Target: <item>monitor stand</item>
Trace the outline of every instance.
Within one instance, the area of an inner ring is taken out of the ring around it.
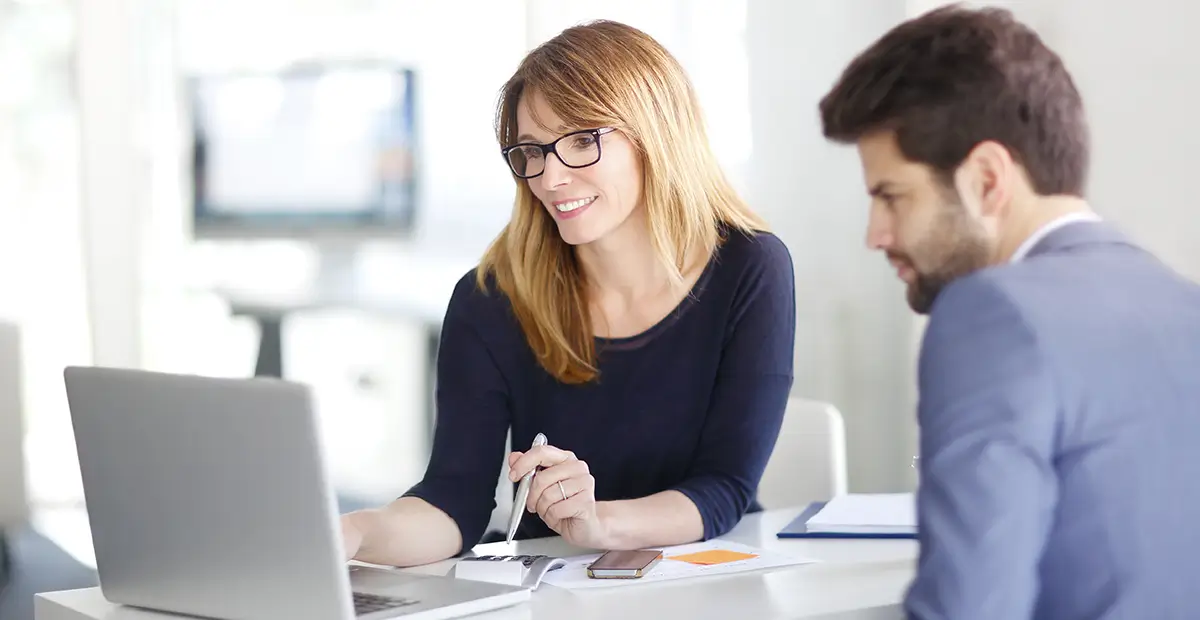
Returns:
[[[355,307],[359,296],[357,260],[360,250],[359,244],[351,241],[340,241],[334,242],[318,241],[313,248],[317,255],[318,264],[307,303],[316,306],[338,306]],[[288,310],[268,312],[256,311],[239,311],[235,309],[235,313],[248,314],[257,324],[260,332],[258,351],[255,367],[255,376],[286,378],[283,360],[283,326]]]
[[[318,265],[313,290],[320,299],[332,302],[332,304],[353,306],[359,292],[358,261],[361,247],[358,243],[349,241],[339,242],[317,242],[316,248],[318,259]]]

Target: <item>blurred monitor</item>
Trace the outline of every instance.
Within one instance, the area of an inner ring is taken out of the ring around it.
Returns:
[[[409,68],[374,63],[316,64],[274,72],[194,76],[188,82],[192,136],[193,227],[196,238],[324,238],[393,237],[412,228],[417,204],[414,74]]]

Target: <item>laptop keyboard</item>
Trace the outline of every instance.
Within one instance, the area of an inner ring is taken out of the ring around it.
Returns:
[[[416,604],[420,601],[399,597],[391,597],[357,592],[353,592],[353,599],[355,614],[359,616],[390,609],[393,609]]]
[[[542,555],[528,555],[500,556],[485,555],[481,556],[475,556],[469,559],[477,561],[490,561],[499,562],[510,561],[521,562],[526,569],[531,568],[534,563],[538,560],[548,556]]]

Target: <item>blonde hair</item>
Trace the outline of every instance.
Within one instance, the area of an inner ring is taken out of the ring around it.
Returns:
[[[517,142],[516,112],[522,96],[536,91],[563,122],[575,129],[616,127],[634,143],[642,165],[642,199],[654,251],[677,283],[683,284],[686,261],[700,253],[710,258],[720,244],[722,226],[749,234],[766,229],[765,223],[748,208],[725,177],[709,145],[702,114],[689,79],[677,61],[653,38],[634,28],[613,21],[596,21],[569,28],[529,53],[501,91],[496,116],[496,132],[501,148]],[[528,343],[542,368],[563,383],[585,383],[597,377],[596,352],[584,281],[572,247],[562,240],[552,219],[524,181],[515,176],[517,191],[511,219],[483,256],[477,271],[478,285],[484,289],[489,273],[510,302]]]

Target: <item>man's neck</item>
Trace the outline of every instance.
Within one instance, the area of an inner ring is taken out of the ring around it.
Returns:
[[[1034,196],[1027,200],[1013,204],[1005,230],[1001,235],[992,261],[997,264],[1008,262],[1024,242],[1045,226],[1062,217],[1073,214],[1087,214],[1092,212],[1086,201],[1081,198],[1070,196]]]

